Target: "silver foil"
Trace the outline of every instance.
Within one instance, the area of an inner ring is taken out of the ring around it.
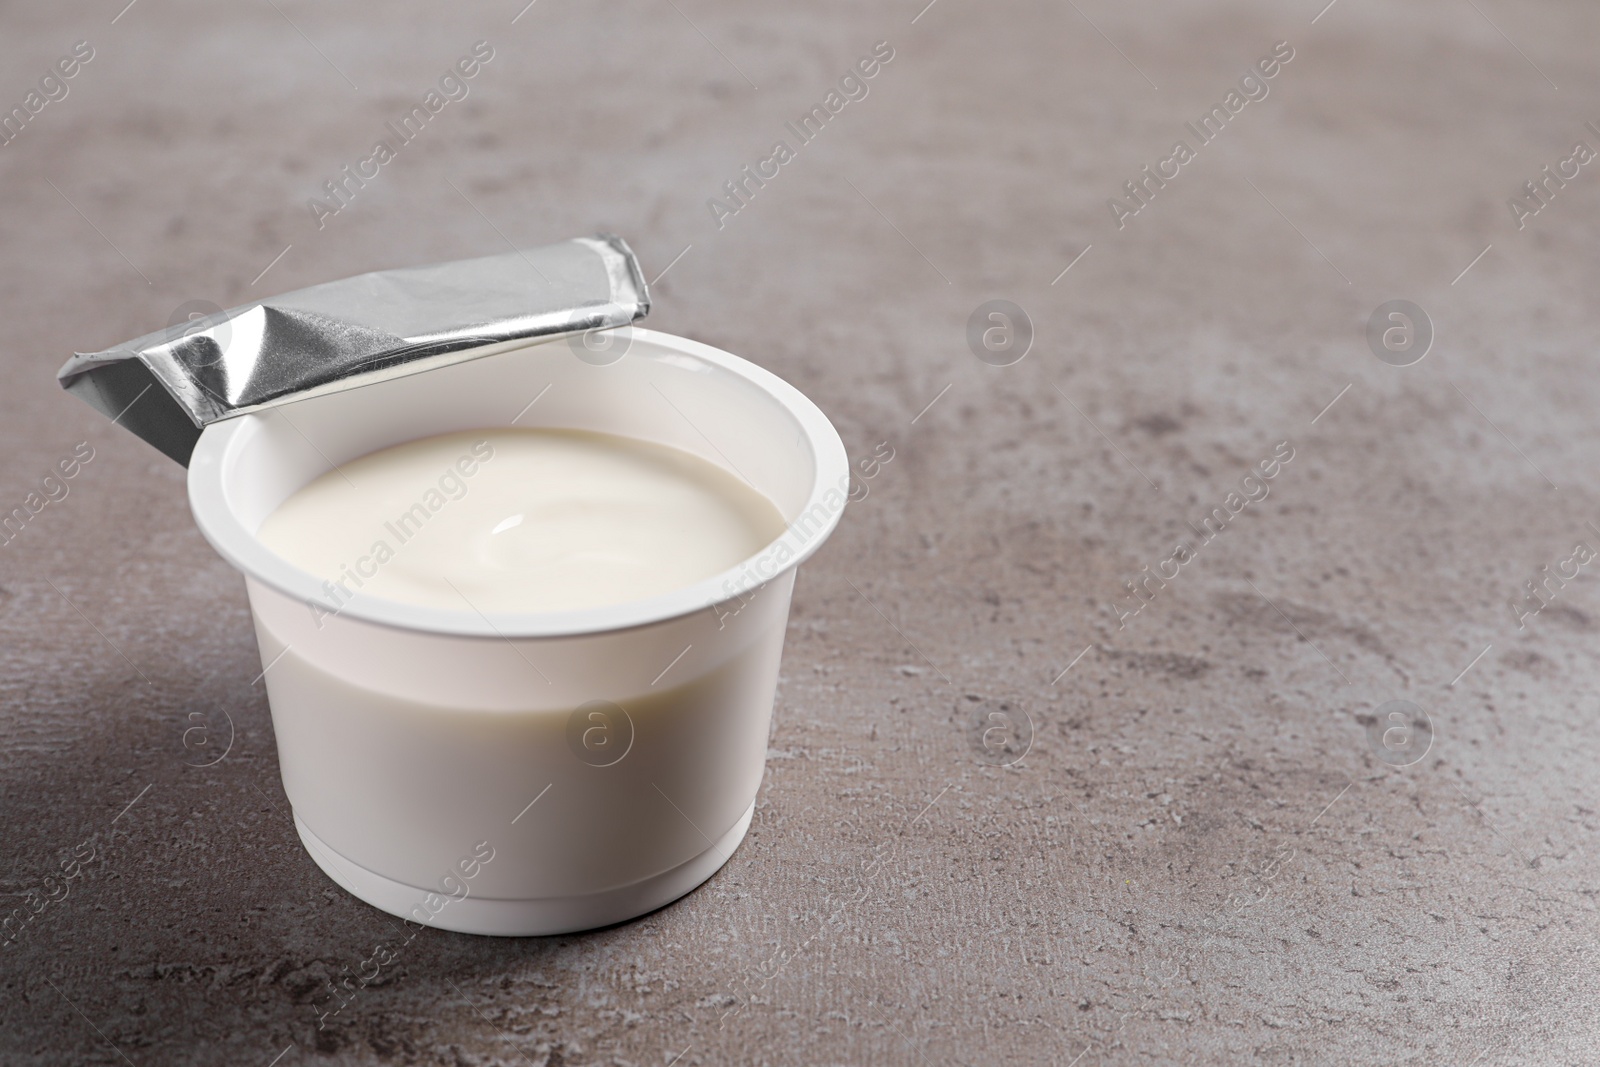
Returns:
[[[211,422],[319,393],[355,387],[486,354],[487,347],[509,341],[542,340],[633,323],[648,314],[650,299],[637,259],[622,238],[605,234],[489,257],[370,273],[314,286],[175,325],[102,352],[76,354],[57,372],[60,384],[185,466],[202,429]]]

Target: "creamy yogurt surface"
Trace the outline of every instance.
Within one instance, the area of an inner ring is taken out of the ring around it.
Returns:
[[[707,461],[675,448],[609,434],[571,430],[495,428],[435,436],[382,449],[348,462],[294,492],[264,521],[257,535],[266,546],[323,581],[330,605],[342,605],[359,593],[428,607],[508,613],[586,609],[624,603],[680,589],[733,567],[777,539],[786,525],[776,506],[742,480]]]

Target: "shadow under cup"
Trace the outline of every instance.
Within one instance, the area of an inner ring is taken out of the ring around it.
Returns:
[[[246,579],[286,790],[303,843],[320,867],[354,895],[386,911],[446,929],[485,934],[551,934],[608,925],[651,911],[692,890],[722,865],[745,836],[763,769],[794,569],[830,535],[845,505],[849,467],[837,432],[813,403],[784,381],[739,357],[675,336],[634,329],[624,358],[602,365],[577,358],[567,344],[499,345],[482,357],[211,424],[194,450],[188,480],[191,507],[204,536]],[[459,612],[357,596],[339,605],[323,583],[265,548],[254,532],[289,495],[337,465],[394,444],[443,433],[510,426],[599,430],[683,449],[735,474],[773,501],[788,524],[784,534],[756,556],[692,586],[640,601],[578,611],[481,614],[464,602]]]

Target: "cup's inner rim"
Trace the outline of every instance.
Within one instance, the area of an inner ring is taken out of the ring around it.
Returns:
[[[689,355],[756,386],[795,419],[809,448],[813,468],[811,492],[781,534],[754,553],[725,570],[693,584],[649,597],[589,608],[533,612],[451,610],[359,593],[333,614],[383,626],[448,635],[491,638],[571,636],[650,625],[714,607],[776,578],[814,553],[836,525],[848,496],[848,463],[836,430],[814,403],[788,383],[753,363],[706,345],[669,334],[633,328],[638,357]],[[219,553],[244,574],[296,600],[321,603],[321,579],[267,548],[255,535],[260,522],[248,527],[234,508],[224,477],[238,465],[243,450],[260,445],[263,413],[251,413],[206,427],[190,465],[189,496],[198,526]],[[403,442],[397,440],[374,445],[365,455]],[[289,490],[284,499],[323,473],[319,472]],[[536,346],[524,345],[494,352],[498,356]],[[410,439],[422,439],[444,431],[423,431]],[[537,428],[563,429],[548,423]]]

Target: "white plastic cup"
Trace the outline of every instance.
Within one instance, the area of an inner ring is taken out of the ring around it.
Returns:
[[[187,476],[192,511],[205,538],[246,577],[287,796],[302,840],[318,866],[354,895],[387,912],[450,930],[499,935],[556,934],[617,923],[666,905],[710,878],[744,838],[763,771],[782,643],[796,567],[831,534],[847,499],[849,472],[843,444],[822,411],[786,382],[743,359],[688,339],[636,328],[623,358],[605,363],[582,360],[564,343],[498,345],[479,358],[211,424],[200,437]],[[337,465],[390,445],[437,434],[509,426],[598,430],[677,447],[734,473],[774,502],[789,525],[784,535],[750,560],[687,588],[631,603],[574,611],[482,614],[468,606],[445,610],[364,597],[331,606],[323,576],[301,571],[262,545],[255,531],[289,495]]]

